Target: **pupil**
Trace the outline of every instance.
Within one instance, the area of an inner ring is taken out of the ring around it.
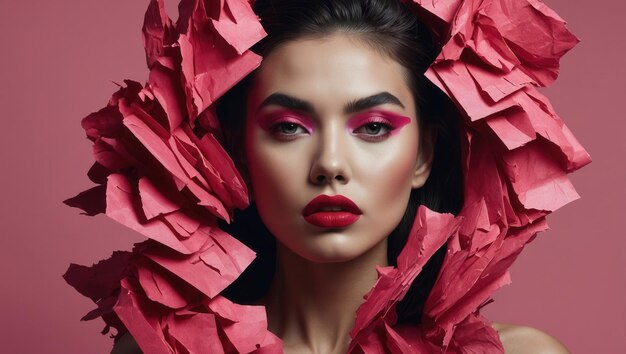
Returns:
[[[370,123],[366,128],[367,132],[371,134],[375,134],[379,133],[381,128],[381,124],[377,123]]]
[[[295,124],[291,123],[286,123],[283,127],[283,131],[286,133],[295,133],[297,129],[297,127]]]

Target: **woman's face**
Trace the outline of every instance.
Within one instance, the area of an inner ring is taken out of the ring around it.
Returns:
[[[411,189],[423,186],[430,169],[430,160],[419,149],[419,136],[414,99],[405,77],[405,71],[401,65],[358,39],[345,34],[337,34],[321,38],[294,40],[276,48],[265,58],[254,80],[247,104],[246,131],[246,156],[254,198],[263,221],[279,242],[299,256],[315,262],[338,262],[351,260],[374,249],[386,248],[386,238],[401,220],[407,205]]]

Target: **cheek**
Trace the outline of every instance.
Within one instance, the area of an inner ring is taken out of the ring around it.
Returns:
[[[397,159],[390,164],[381,164],[377,170],[376,176],[372,175],[372,188],[369,188],[372,198],[371,202],[376,204],[377,213],[379,216],[379,223],[388,225],[385,231],[390,232],[399,223],[406,209],[412,187],[411,184],[411,176],[413,165],[409,159],[401,160]]]
[[[274,205],[283,200],[290,199],[287,197],[299,194],[294,181],[302,178],[302,171],[306,168],[303,156],[301,153],[302,149],[295,146],[286,149],[284,145],[282,146],[271,141],[258,129],[248,134],[246,155],[247,155],[249,172],[252,184],[252,188],[256,202],[259,206],[266,205]]]
[[[361,165],[361,172],[363,177],[362,186],[362,193],[367,196],[363,200],[368,204],[371,213],[368,217],[369,225],[374,225],[371,230],[376,233],[371,237],[379,238],[388,235],[400,222],[405,213],[412,188],[412,179],[416,164],[417,156],[417,137],[412,135],[401,139],[398,143],[383,149],[368,165]]]
[[[367,191],[378,198],[383,199],[381,202],[396,204],[395,200],[404,195],[410,193],[413,174],[415,170],[417,158],[417,137],[412,134],[408,134],[388,146],[381,146],[380,150],[366,162],[362,163],[360,168],[366,185]]]
[[[289,144],[290,148],[280,147],[268,141],[263,141],[263,136],[257,136],[256,139],[251,139],[251,144],[247,154],[249,159],[249,171],[251,179],[251,188],[260,217],[264,224],[277,239],[283,244],[288,244],[291,250],[302,249],[302,244],[298,244],[292,236],[301,230],[303,221],[301,217],[302,208],[307,201],[305,197],[306,193],[303,189],[306,185],[305,181],[307,177],[305,171],[308,171],[304,155],[303,147],[291,146],[296,144]]]

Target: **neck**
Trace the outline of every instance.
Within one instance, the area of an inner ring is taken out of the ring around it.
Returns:
[[[387,265],[387,242],[385,240],[366,253],[350,261],[333,263],[316,263],[303,258],[278,243],[277,248],[277,268],[275,276],[265,301],[267,312],[269,329],[283,340],[285,350],[304,351],[316,353],[345,353],[350,340],[349,333],[354,324],[356,310],[363,301],[363,297],[371,288],[377,279],[375,265]]]

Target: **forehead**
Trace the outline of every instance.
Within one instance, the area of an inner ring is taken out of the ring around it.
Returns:
[[[411,92],[407,83],[406,70],[399,63],[354,35],[342,34],[334,34],[329,36],[318,38],[307,38],[290,41],[274,49],[264,60],[256,75],[253,86],[253,101],[258,101],[270,94],[277,92],[286,93],[311,102],[315,106],[328,106],[339,105],[351,100],[385,91],[389,92],[398,97],[407,108],[413,107]]]

